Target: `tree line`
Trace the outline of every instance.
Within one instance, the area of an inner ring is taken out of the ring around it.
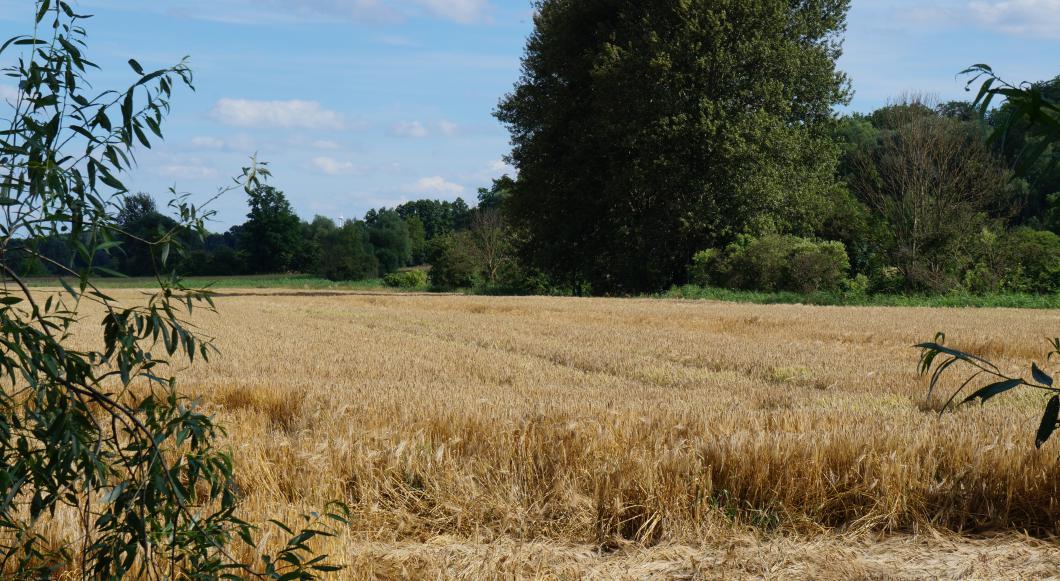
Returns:
[[[190,276],[302,272],[337,280],[373,279],[411,267],[429,268],[432,285],[441,288],[476,288],[498,292],[619,295],[661,291],[683,284],[765,291],[888,293],[1000,292],[1049,293],[1060,291],[1060,150],[1028,129],[1028,120],[1015,118],[1010,103],[992,109],[964,101],[939,102],[912,94],[870,113],[835,113],[852,98],[851,81],[838,68],[848,0],[793,3],[777,0],[720,3],[612,0],[589,3],[547,0],[540,2],[519,81],[494,112],[511,134],[510,162],[519,172],[479,191],[477,205],[426,199],[369,211],[362,219],[337,223],[325,217],[299,219],[282,192],[265,185],[250,193],[248,221],[223,233],[182,241],[191,250],[177,269]],[[125,198],[120,216],[129,242],[172,226],[144,194]],[[126,275],[146,275],[159,260],[141,245],[126,244],[101,262]],[[1060,79],[1038,84],[1043,100],[1060,100]]]
[[[93,255],[92,266],[102,273],[132,277],[153,276],[163,265],[160,248],[139,243],[174,231],[184,255],[168,265],[181,276],[222,276],[291,273],[309,273],[335,281],[377,279],[410,267],[435,266],[434,286],[445,288],[471,287],[497,277],[501,262],[500,255],[508,240],[502,232],[501,204],[514,181],[506,176],[479,190],[477,206],[471,207],[461,197],[453,201],[424,199],[407,202],[395,207],[369,210],[363,218],[337,222],[325,216],[316,216],[309,222],[297,216],[284,192],[264,183],[247,190],[248,213],[246,221],[222,233],[197,233],[178,228],[178,222],[164,213],[151,195],[143,192],[122,197],[116,210],[119,245]],[[87,261],[77,251],[68,234],[56,233],[51,236],[25,241],[26,251],[11,259],[25,276],[60,275],[67,267],[78,268]]]

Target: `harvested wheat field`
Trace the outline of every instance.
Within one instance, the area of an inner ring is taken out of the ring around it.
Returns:
[[[926,385],[916,375],[917,352],[909,346],[945,329],[952,344],[992,358],[1016,372],[1048,351],[1044,335],[1060,331],[1060,312],[763,306],[655,300],[269,293],[220,298],[220,314],[197,319],[223,352],[207,366],[196,364],[181,373],[183,389],[213,408],[228,430],[249,520],[295,515],[339,498],[353,506],[353,525],[325,549],[350,566],[343,578],[575,579],[854,578],[1039,578],[1060,575],[1060,485],[1060,439],[1037,451],[1032,442],[1043,402],[1037,394],[1019,394],[940,418],[924,400]]]

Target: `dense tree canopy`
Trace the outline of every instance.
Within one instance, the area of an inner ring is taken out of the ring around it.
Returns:
[[[834,148],[823,135],[834,105],[846,99],[848,80],[835,68],[849,0],[800,1],[778,0],[671,1],[665,0],[540,1],[519,84],[500,104],[497,115],[510,129],[514,149],[510,158],[521,174],[508,210],[515,226],[529,234],[524,257],[556,278],[590,282],[597,293],[659,289],[681,280],[694,252],[746,232],[777,230],[797,233],[812,229],[834,191]]]
[[[119,263],[120,272],[132,276],[144,276],[154,274],[159,268],[161,263],[159,250],[143,243],[144,240],[152,240],[165,235],[177,226],[177,221],[158,212],[154,199],[148,194],[140,193],[124,198],[118,217],[123,243]]]
[[[263,185],[248,192],[248,200],[250,208],[247,221],[244,225],[240,243],[246,256],[248,267],[253,272],[264,272],[271,273],[282,272],[288,269],[300,239],[300,221],[282,192],[270,186]]]
[[[851,189],[883,220],[892,238],[890,262],[899,269],[909,288],[946,290],[956,285],[952,279],[972,254],[984,227],[989,227],[991,218],[1005,218],[1014,204],[1006,185],[1007,174],[999,159],[991,152],[977,123],[959,120],[959,116],[948,116],[945,108],[932,108],[918,100],[882,108],[872,115],[875,139],[858,147],[851,155],[852,170],[848,177]]]

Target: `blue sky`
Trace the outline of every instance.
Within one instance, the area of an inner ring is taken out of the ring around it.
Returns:
[[[127,181],[130,187],[163,196],[169,186],[207,196],[226,183],[255,151],[272,165],[275,185],[284,190],[301,216],[359,217],[368,209],[423,197],[474,200],[476,189],[509,170],[501,160],[508,150],[507,132],[491,117],[492,108],[518,78],[520,55],[533,22],[529,0],[79,0],[80,10],[97,15],[89,24],[90,56],[105,67],[95,78],[96,87],[116,87],[134,78],[124,61],[133,56],[147,67],[160,67],[190,55],[198,91],[179,91],[166,126],[166,143],[140,155],[140,165]],[[850,108],[866,112],[905,92],[929,93],[944,99],[965,97],[964,82],[955,74],[972,63],[987,62],[1007,78],[1035,80],[1060,75],[1060,0],[853,0],[841,68],[851,75],[856,93]],[[0,0],[0,37],[26,32],[32,1]],[[234,191],[216,203],[218,231],[243,221],[247,209],[240,193]],[[0,98],[12,92],[0,79]]]

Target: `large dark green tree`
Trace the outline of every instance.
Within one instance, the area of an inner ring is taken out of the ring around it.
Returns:
[[[722,244],[740,234],[774,231],[804,234],[815,229],[835,191],[835,152],[826,134],[833,106],[847,98],[848,81],[836,68],[849,0],[544,0],[538,3],[534,31],[525,50],[522,80],[500,104],[496,115],[510,129],[513,146],[511,160],[520,172],[508,208],[515,227],[526,232],[525,258],[558,280],[576,287],[588,281],[595,292],[631,292],[663,288],[681,279],[695,251]]]
[[[118,270],[123,274],[129,276],[149,276],[158,271],[161,264],[159,249],[141,242],[155,239],[178,226],[175,220],[160,213],[153,198],[146,193],[139,193],[123,199],[118,221],[122,231],[121,238],[123,244],[118,259]]]
[[[410,264],[412,260],[412,248],[409,228],[407,223],[393,210],[371,210],[366,217],[368,236],[379,264],[379,275],[386,275]]]
[[[315,240],[320,250],[315,267],[315,273],[334,281],[349,280],[361,280],[379,276],[379,262],[369,241],[367,229],[364,223],[349,220],[337,228],[330,220],[318,218],[313,224],[317,227]]]
[[[301,221],[282,192],[265,184],[247,191],[250,210],[239,241],[246,258],[248,270],[255,273],[275,273],[284,272],[290,267],[301,237]]]

